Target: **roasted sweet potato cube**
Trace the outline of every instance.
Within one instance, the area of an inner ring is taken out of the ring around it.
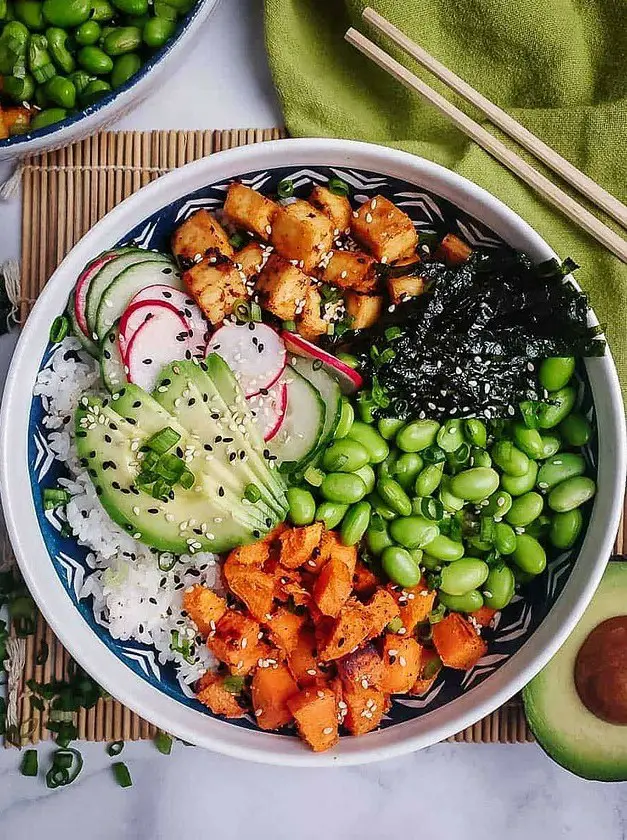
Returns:
[[[233,259],[235,264],[245,275],[247,279],[259,274],[264,264],[264,251],[261,245],[256,242],[251,242],[235,253]]]
[[[365,598],[371,597],[374,593],[378,585],[377,578],[370,568],[359,559],[356,564],[353,579],[353,589],[359,595]]]
[[[416,682],[420,671],[422,647],[413,637],[388,633],[384,636],[382,653],[383,667],[383,678],[380,688],[386,694],[407,693]]]
[[[327,333],[329,324],[321,315],[322,298],[317,289],[311,284],[305,294],[304,303],[300,312],[296,318],[297,330],[302,337],[309,341],[315,342],[316,339]]]
[[[372,293],[376,288],[378,283],[374,268],[376,263],[374,258],[362,252],[341,251],[335,250],[332,256],[321,273],[321,279],[326,283],[347,290],[353,290],[365,294]]]
[[[426,585],[421,581],[418,585],[412,588],[403,589],[395,585],[389,585],[388,590],[399,606],[402,624],[407,634],[412,635],[417,625],[427,620],[432,609],[437,594],[435,590],[429,591]]]
[[[350,224],[352,216],[352,209],[348,198],[344,196],[334,194],[328,188],[318,185],[313,188],[308,201],[331,220],[334,230],[337,234],[346,232],[350,228]]]
[[[347,313],[351,319],[350,328],[356,330],[361,329],[365,329],[374,325],[378,320],[381,314],[383,307],[383,297],[375,295],[365,295],[354,292],[347,292],[345,296],[345,304]]]
[[[259,727],[266,730],[277,729],[291,722],[293,717],[288,705],[289,699],[298,693],[299,689],[288,669],[285,665],[280,664],[275,667],[265,668],[258,667],[254,672],[251,689],[253,710]]]
[[[417,678],[410,690],[411,694],[420,696],[427,693],[435,681],[442,668],[442,662],[439,656],[435,650],[427,648],[423,648],[421,658],[420,670]]]
[[[470,614],[474,621],[482,627],[486,627],[490,625],[497,611],[487,606],[484,606]]]
[[[472,253],[472,248],[454,234],[448,233],[442,240],[436,251],[436,258],[441,259],[449,265],[454,266],[460,265],[467,261]]]
[[[352,574],[346,564],[341,558],[332,556],[326,563],[317,577],[314,585],[313,596],[321,612],[332,617],[336,617],[350,596],[352,589]]]
[[[359,646],[372,635],[372,618],[366,607],[354,600],[349,600],[341,610],[339,615],[334,621],[322,642],[319,652],[320,661],[328,661],[340,658]]]
[[[368,644],[339,660],[337,664],[339,675],[343,685],[360,686],[364,689],[370,687],[381,688],[384,672],[383,660],[373,644]]]
[[[266,616],[272,612],[275,592],[275,581],[273,576],[257,568],[231,563],[224,563],[223,573],[225,581],[232,593],[244,603],[253,617],[260,621],[265,620]]]
[[[343,723],[349,732],[354,735],[362,735],[375,729],[380,723],[386,708],[386,698],[383,692],[372,686],[365,688],[360,684],[343,683],[343,701],[347,707]]]
[[[196,696],[198,700],[215,714],[233,719],[243,717],[244,711],[238,702],[236,693],[226,687],[230,678],[207,672],[199,682]]]
[[[235,226],[251,232],[264,241],[269,241],[272,231],[273,219],[278,209],[278,205],[255,190],[238,182],[234,182],[230,185],[224,207],[224,214]]]
[[[25,133],[28,129],[31,120],[36,111],[25,108],[21,106],[5,107],[0,106],[0,139],[6,139],[14,134]],[[0,78],[0,90],[2,86],[2,82]]]
[[[176,228],[172,236],[171,246],[174,254],[179,258],[198,260],[204,256],[208,250],[215,249],[225,256],[232,257],[233,249],[229,242],[229,237],[224,229],[213,215],[205,209],[199,209],[184,222]]]
[[[198,584],[186,590],[183,595],[183,607],[189,617],[196,625],[201,635],[206,636],[215,629],[217,624],[228,608],[225,599],[206,587]]]
[[[279,207],[273,219],[271,241],[278,253],[288,260],[296,260],[303,271],[308,272],[318,265],[323,255],[330,251],[333,241],[333,225],[330,219],[306,201],[298,200],[286,206]]]
[[[320,544],[320,560],[322,564],[331,558],[336,558],[342,561],[346,566],[352,578],[355,570],[357,559],[357,550],[356,546],[346,546],[342,543],[338,534],[334,531],[323,531],[322,538]]]
[[[224,258],[211,263],[215,256],[206,260],[193,266],[183,273],[183,282],[196,301],[210,323],[216,325],[222,322],[228,315],[232,314],[235,302],[239,299],[248,295],[241,273],[230,259]]]
[[[478,634],[472,624],[458,613],[450,613],[441,621],[433,625],[433,643],[444,665],[458,669],[467,670],[473,667],[487,651],[487,646],[485,642]]]
[[[296,644],[288,654],[287,663],[291,673],[301,687],[309,686],[319,681],[323,675],[316,658],[316,637],[310,627],[305,626],[299,631]]]
[[[393,304],[397,305],[421,294],[424,290],[424,279],[416,274],[415,276],[397,277],[388,278],[387,283],[388,293]]]
[[[299,634],[305,623],[305,616],[298,615],[286,609],[281,607],[272,614],[271,618],[265,620],[265,624],[268,628],[270,637],[273,643],[288,654],[299,644]]]
[[[384,630],[389,622],[399,615],[399,608],[396,602],[389,592],[384,589],[378,589],[370,600],[365,606],[366,615],[369,623],[369,629],[368,638],[373,638],[380,635]]]
[[[280,536],[280,564],[289,569],[294,569],[307,563],[320,543],[323,531],[322,523],[315,523],[308,526],[289,529]]]
[[[249,566],[263,567],[270,556],[270,544],[265,540],[259,540],[251,544],[239,546],[231,551],[228,556],[224,564],[235,564]]]
[[[258,622],[229,608],[217,624],[215,634],[210,634],[206,645],[220,661],[228,665],[232,673],[238,675],[247,675],[257,664],[257,660],[265,655],[265,647],[259,643],[260,626]]]
[[[302,580],[300,575],[292,570],[287,571],[285,568],[279,565],[275,575],[275,599],[281,603],[287,603],[291,601],[296,606],[308,606],[311,600],[311,592],[307,589]]]
[[[407,255],[415,249],[418,243],[417,233],[409,216],[383,196],[377,195],[371,200],[364,202],[351,221],[351,228],[353,237],[380,261],[390,263]]]
[[[296,266],[276,253],[272,253],[261,272],[256,283],[256,290],[259,292],[263,306],[282,320],[294,320],[298,309],[303,306],[310,286],[310,279]]]
[[[286,703],[296,722],[300,736],[305,740],[314,751],[323,751],[329,749],[337,743],[338,739],[337,699],[333,690],[329,688],[307,688],[290,698]]]

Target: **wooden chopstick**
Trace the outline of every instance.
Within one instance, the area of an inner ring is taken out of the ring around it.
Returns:
[[[627,241],[617,234],[514,152],[507,148],[502,142],[456,107],[357,30],[350,28],[344,37],[347,41],[404,85],[422,96],[486,151],[533,188],[549,202],[627,264]]]
[[[366,7],[363,12],[363,18],[377,30],[388,37],[408,54],[439,79],[483,113],[496,125],[564,179],[568,183],[627,229],[627,206],[600,186],[594,180],[578,169],[499,107],[485,97],[408,37],[400,30],[370,7]]]

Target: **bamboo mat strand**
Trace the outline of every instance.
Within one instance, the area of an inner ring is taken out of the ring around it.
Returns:
[[[20,315],[22,323],[54,270],[74,244],[103,216],[128,196],[166,172],[212,153],[242,145],[276,139],[285,135],[281,129],[241,129],[221,131],[169,131],[104,133],[54,152],[44,153],[26,160],[22,178],[22,289]],[[32,743],[50,739],[51,734],[46,727],[47,714],[32,707],[26,683],[29,679],[47,683],[51,678],[62,679],[67,675],[70,657],[38,613],[35,635],[26,640],[26,663],[20,686],[19,718],[24,731],[28,730]],[[79,711],[77,721],[79,739],[96,741],[135,740],[155,737],[156,728],[113,699],[101,699],[93,709]],[[447,740],[456,742],[515,743],[533,741],[518,697],[487,717]],[[623,517],[617,538],[616,551],[624,554],[625,528]],[[45,664],[36,664],[43,643],[49,648]]]

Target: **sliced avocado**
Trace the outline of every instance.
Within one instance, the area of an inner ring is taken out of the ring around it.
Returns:
[[[93,397],[82,397],[76,413],[76,439],[79,458],[88,469],[101,503],[111,518],[134,538],[162,551],[178,553],[192,553],[203,550],[221,553],[239,545],[251,542],[260,537],[260,530],[250,528],[250,524],[239,521],[235,512],[222,505],[218,499],[207,495],[202,485],[187,490],[179,486],[173,488],[174,498],[163,501],[137,488],[135,484],[140,465],[137,459],[138,449],[148,437],[137,423],[133,424],[116,413],[107,402]]]
[[[608,619],[627,615],[627,562],[614,561],[609,563],[600,585],[584,615],[571,635],[550,662],[523,690],[524,707],[529,724],[540,745],[556,762],[582,778],[603,781],[627,781],[627,726],[610,723],[594,714],[581,700],[575,681],[575,668],[582,647],[592,632]],[[627,707],[627,696],[615,699]],[[623,694],[627,677],[622,675]],[[622,667],[626,668],[624,655]]]

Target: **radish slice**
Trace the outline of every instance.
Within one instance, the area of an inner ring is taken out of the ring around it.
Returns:
[[[272,439],[280,429],[287,410],[288,389],[284,380],[280,380],[265,393],[252,396],[246,399],[257,424],[266,442]]]
[[[283,331],[280,336],[284,341],[289,353],[320,361],[330,375],[334,377],[339,384],[343,393],[350,394],[354,393],[363,386],[363,379],[361,375],[336,357],[294,333]]]
[[[179,341],[178,337],[183,332],[188,331],[188,326],[176,311],[161,305],[158,311],[137,329],[132,338],[128,347],[126,361],[129,381],[149,392],[153,390],[159,375],[164,366],[176,360],[191,359],[192,355],[188,337],[187,341]]]
[[[120,319],[119,328],[119,344],[122,357],[126,363],[130,343],[135,333],[147,322],[164,311],[170,312],[178,316],[185,325],[184,329],[180,330],[177,336],[177,341],[189,347],[190,331],[188,320],[184,318],[176,307],[162,300],[145,300],[135,304],[129,305]]]
[[[207,346],[207,355],[215,352],[228,364],[247,397],[258,394],[263,389],[270,389],[278,380],[286,366],[286,351],[285,346],[279,335],[271,328],[263,323],[251,322],[241,325],[226,323],[215,332]]]
[[[161,301],[177,308],[180,314],[189,324],[193,332],[194,355],[204,356],[211,329],[202,312],[193,299],[183,291],[164,284],[155,284],[145,288],[131,299],[130,305],[141,302],[150,301]]]
[[[112,251],[104,254],[92,261],[83,271],[79,276],[75,288],[75,294],[74,303],[76,320],[81,330],[88,338],[92,339],[86,319],[85,310],[88,290],[92,279],[104,265],[114,259],[119,255],[119,251]]]

